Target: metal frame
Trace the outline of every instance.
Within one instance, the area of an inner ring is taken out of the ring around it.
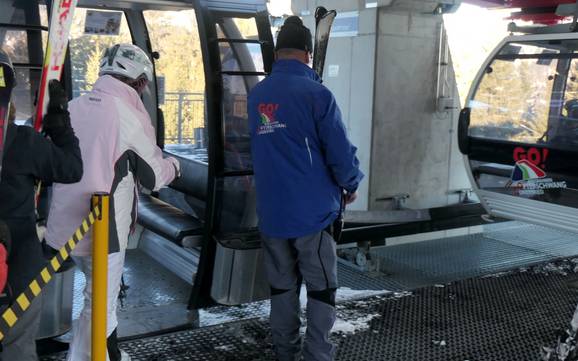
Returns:
[[[143,49],[147,50],[149,54],[152,54],[152,47],[144,15],[141,11],[137,11],[133,9],[129,9],[124,11],[125,16],[130,30],[133,43]],[[155,128],[157,130],[158,122],[158,96],[157,98],[158,89],[156,79],[156,72],[155,63],[153,60],[153,73],[155,74],[154,81],[150,83],[153,88],[151,94],[143,94],[143,100]]]
[[[223,88],[222,75],[229,72],[223,72],[221,66],[219,43],[225,40],[218,37],[216,27],[221,17],[255,17],[260,37],[264,35],[267,39],[261,39],[263,55],[266,70],[271,70],[273,57],[272,48],[262,43],[273,44],[270,27],[263,25],[268,22],[266,17],[267,13],[264,3],[257,4],[246,1],[247,5],[234,7],[223,2],[200,1],[197,9],[199,29],[205,67],[205,79],[207,86],[207,112],[209,121],[207,125],[209,143],[208,148],[209,160],[207,194],[207,201],[205,213],[205,237],[201,252],[199,266],[189,302],[189,308],[199,308],[214,305],[214,300],[210,297],[213,280],[215,263],[217,252],[217,240],[215,235],[218,231],[220,220],[219,210],[223,201],[219,187],[226,176],[252,175],[252,171],[242,172],[225,172],[224,149],[223,111],[222,104]],[[270,49],[272,54],[267,54]]]
[[[487,223],[482,217],[486,212],[480,203],[465,203],[456,205],[422,210],[428,214],[423,216],[424,220],[410,220],[393,223],[384,224],[362,225],[347,224],[342,234],[339,244],[345,244],[362,241],[369,241],[372,246],[384,245],[386,238],[422,233],[454,229],[456,228],[482,225]],[[501,218],[494,221],[501,222]]]

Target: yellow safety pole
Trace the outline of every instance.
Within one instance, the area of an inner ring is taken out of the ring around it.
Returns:
[[[93,240],[92,258],[93,262],[92,305],[92,342],[91,349],[92,361],[105,361],[107,352],[107,291],[108,269],[109,233],[109,194],[105,193],[97,193],[92,196],[92,203],[93,207],[100,206],[101,211],[99,216],[94,225],[93,232]]]

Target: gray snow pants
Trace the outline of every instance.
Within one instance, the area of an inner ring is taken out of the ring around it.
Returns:
[[[324,231],[299,238],[289,239],[276,239],[263,236],[264,260],[267,276],[271,289],[271,310],[270,321],[276,354],[279,361],[297,361],[301,359],[301,339],[300,332],[301,320],[300,316],[301,310],[299,296],[303,279],[305,280],[307,291],[307,326],[303,348],[303,357],[305,361],[332,361],[336,350],[328,338],[335,321],[335,297],[337,285],[337,266],[336,245],[330,234]]]

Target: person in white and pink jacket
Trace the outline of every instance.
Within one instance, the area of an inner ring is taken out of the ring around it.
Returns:
[[[179,162],[173,158],[164,158],[161,150],[156,144],[155,132],[151,124],[151,120],[140,97],[153,77],[153,66],[147,55],[137,46],[130,44],[120,44],[107,49],[101,61],[99,77],[91,92],[73,100],[69,105],[72,126],[79,140],[84,168],[84,175],[79,183],[68,185],[54,183],[52,199],[45,238],[48,245],[54,249],[60,249],[89,212],[91,194],[98,192],[111,193],[108,292],[108,355],[110,361],[129,361],[129,355],[119,349],[116,343],[116,328],[118,324],[116,309],[128,239],[136,221],[138,187],[143,187],[150,190],[156,190],[168,184],[179,175]],[[73,254],[74,260],[86,277],[85,300],[78,324],[73,328],[73,338],[66,361],[89,361],[91,347],[90,334],[92,273],[91,240],[88,234],[79,244]]]

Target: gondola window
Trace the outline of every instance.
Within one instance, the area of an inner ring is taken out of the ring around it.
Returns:
[[[531,144],[545,143],[570,144],[578,141],[578,62],[576,50],[578,45],[575,41],[536,41],[525,43],[506,44],[494,58],[484,71],[478,86],[469,102],[472,111],[471,116],[470,136],[481,138],[520,142]]]

